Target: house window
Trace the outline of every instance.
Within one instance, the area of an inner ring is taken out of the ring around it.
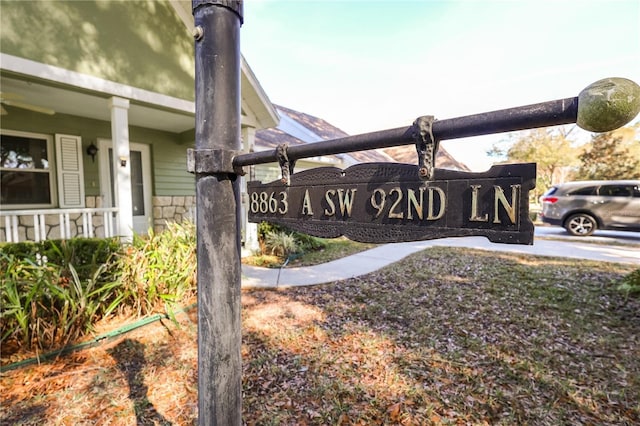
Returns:
[[[6,131],[1,131],[0,152],[0,205],[4,208],[25,208],[48,207],[53,206],[55,198],[55,171],[53,161],[53,138],[47,135],[31,133]]]

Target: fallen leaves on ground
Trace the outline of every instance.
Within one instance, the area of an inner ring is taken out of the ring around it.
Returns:
[[[640,422],[640,369],[639,355],[640,303],[615,291],[615,282],[634,268],[627,265],[482,252],[464,249],[432,248],[367,276],[321,286],[275,290],[243,291],[243,422],[248,425],[493,424],[635,424]],[[195,310],[180,318],[180,327],[167,323],[145,327],[106,345],[78,352],[52,362],[3,373],[0,418],[3,424],[193,424],[197,416],[197,358]]]

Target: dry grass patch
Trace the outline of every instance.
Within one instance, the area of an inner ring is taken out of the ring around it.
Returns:
[[[243,291],[243,420],[248,425],[353,424],[542,424],[637,424],[640,420],[640,341],[640,301],[615,292],[615,282],[634,268],[628,265],[545,258],[436,247],[414,255],[380,271],[363,277],[321,286],[280,290]],[[48,363],[2,373],[0,422],[11,424],[193,424],[197,416],[197,399],[195,310],[179,317],[181,326],[155,324],[105,345]]]

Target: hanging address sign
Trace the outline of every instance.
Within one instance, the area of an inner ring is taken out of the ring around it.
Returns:
[[[253,222],[267,221],[287,226],[291,229],[319,237],[332,238],[343,235],[354,241],[378,243],[416,241],[457,236],[484,236],[494,243],[533,244],[533,225],[529,216],[529,191],[535,187],[536,165],[532,163],[494,166],[486,172],[476,173],[436,169],[431,180],[424,180],[419,177],[419,167],[414,165],[391,163],[366,163],[343,169],[324,167],[304,171],[290,175],[290,186],[281,180],[265,184],[256,181],[248,182],[248,204],[249,220]]]

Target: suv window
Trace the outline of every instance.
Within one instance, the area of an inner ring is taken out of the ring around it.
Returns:
[[[596,187],[594,186],[590,186],[592,187],[588,187],[580,188],[570,192],[568,195],[579,195],[583,196],[594,195],[596,194]]]
[[[599,195],[606,196],[610,196],[629,197],[633,196],[634,191],[634,187],[631,185],[604,185],[598,191]]]

